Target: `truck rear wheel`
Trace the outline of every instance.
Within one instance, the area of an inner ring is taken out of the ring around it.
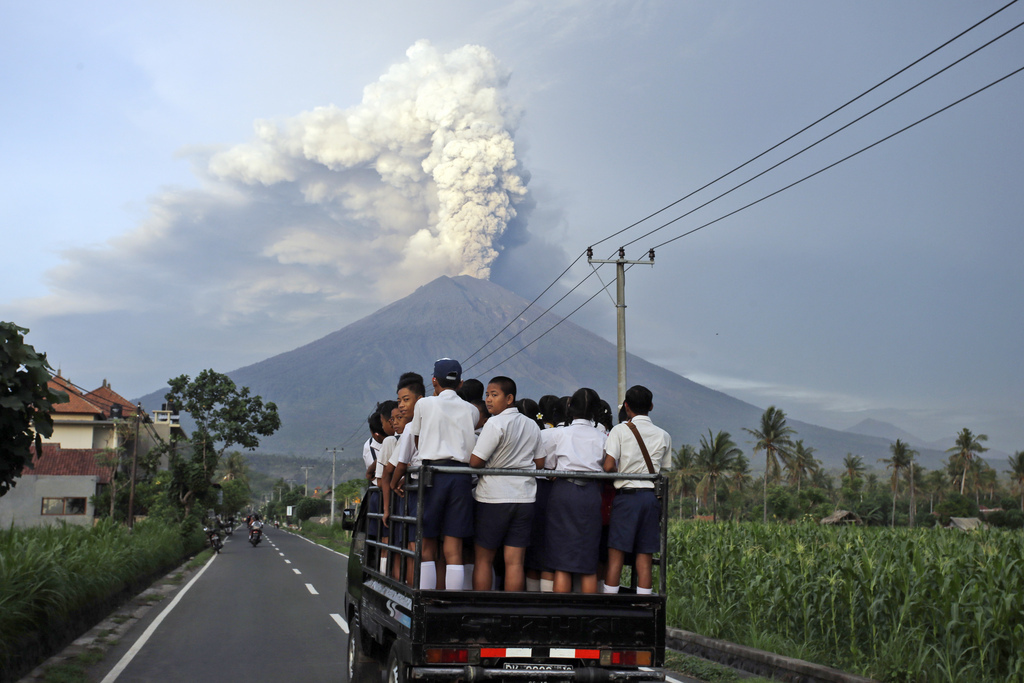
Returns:
[[[392,644],[387,662],[385,683],[407,683],[406,671],[407,665],[401,658],[398,651],[398,642]]]
[[[358,621],[358,617],[354,617],[350,624],[347,658],[347,683],[380,683],[381,678],[380,663],[372,657],[367,655],[364,649],[361,631]]]

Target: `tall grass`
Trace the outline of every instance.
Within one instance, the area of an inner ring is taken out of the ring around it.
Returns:
[[[0,531],[0,680],[4,680],[33,658],[44,655],[52,648],[77,635],[76,630],[88,626],[87,619],[102,616],[103,609],[112,607],[122,593],[159,571],[172,567],[196,547],[196,539],[184,540],[178,528],[155,522],[139,522],[133,532],[109,520],[102,520],[94,527],[64,525]]]
[[[875,677],[881,680],[926,683],[945,681],[1003,682],[1024,680],[1024,535],[1019,531],[992,530],[967,533],[938,529],[843,528],[800,525],[673,523],[669,533],[669,621],[670,625]]]

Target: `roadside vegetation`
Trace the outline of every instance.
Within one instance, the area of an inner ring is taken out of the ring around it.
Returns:
[[[69,525],[0,530],[0,679],[7,680],[22,667],[35,661],[78,635],[130,594],[148,585],[154,577],[176,566],[183,557],[200,549],[204,540],[201,532],[184,537],[178,529],[154,522],[139,522],[132,533],[123,525],[105,519],[92,528]]]
[[[965,532],[947,529],[830,527],[811,522],[792,524],[674,522],[668,535],[670,560],[668,622],[671,626],[868,676],[881,680],[926,683],[945,681],[1001,682],[1024,680],[1024,613],[1019,604],[1024,591],[1024,533],[1000,529]]]

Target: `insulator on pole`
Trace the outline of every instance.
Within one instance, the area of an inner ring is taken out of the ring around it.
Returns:
[[[624,260],[625,256],[624,247],[620,247],[619,250],[619,258]]]

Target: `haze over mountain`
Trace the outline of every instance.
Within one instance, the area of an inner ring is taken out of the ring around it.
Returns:
[[[572,323],[549,314],[492,356],[483,357],[507,338],[525,328],[540,311],[523,314],[482,353],[469,357],[527,305],[527,301],[492,282],[467,276],[442,277],[417,289],[414,293],[314,342],[228,373],[235,381],[278,405],[283,428],[261,444],[260,452],[310,456],[323,455],[326,448],[345,447],[344,461],[353,464],[368,433],[365,420],[376,402],[394,397],[397,377],[409,369],[423,374],[428,383],[434,360],[445,356],[463,360],[464,378],[477,377],[484,381],[499,373],[513,378],[519,386],[519,397],[538,398],[545,394],[567,395],[582,386],[592,387],[613,406],[616,400],[616,350],[614,344]],[[671,433],[675,448],[684,443],[699,444],[700,435],[725,430],[750,459],[753,470],[763,469],[763,459],[752,454],[752,439],[742,428],[757,428],[763,409],[703,386],[635,356],[628,355],[628,384],[642,384],[653,390],[655,405],[652,419]],[[839,468],[846,453],[861,455],[868,467],[881,467],[876,461],[889,456],[890,439],[793,421],[789,422],[826,468]],[[934,469],[945,456],[941,451],[921,448],[919,461],[926,467]],[[160,406],[165,389],[142,398],[147,409]],[[529,347],[523,348],[547,329],[551,331]]]

